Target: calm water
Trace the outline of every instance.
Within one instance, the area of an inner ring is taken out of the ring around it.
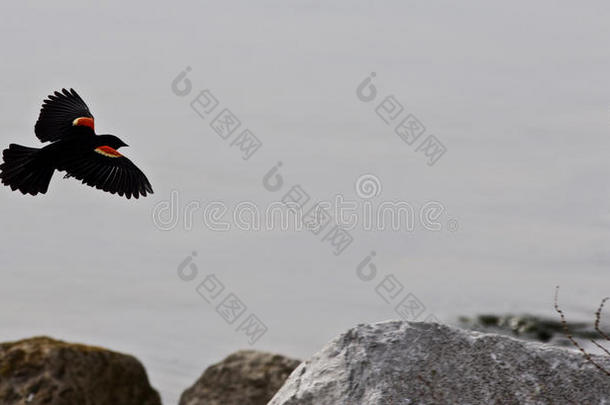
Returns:
[[[0,242],[0,341],[41,334],[104,346],[136,355],[146,366],[152,381],[168,405],[210,365],[237,349],[250,347],[241,323],[253,313],[268,330],[252,347],[305,358],[338,333],[358,323],[397,318],[396,307],[406,296],[425,307],[418,319],[434,317],[452,323],[458,315],[485,312],[530,312],[551,316],[554,285],[562,285],[562,303],[572,320],[589,319],[601,298],[609,293],[610,191],[609,186],[610,6],[596,1],[586,7],[545,2],[492,5],[482,1],[459,5],[448,2],[336,2],[333,6],[314,1],[205,4],[191,1],[180,6],[113,3],[94,7],[70,1],[29,9],[27,4],[3,4],[0,9],[2,143],[37,144],[32,131],[43,97],[52,90],[73,86],[91,106],[98,131],[119,134],[131,147],[123,151],[148,174],[156,193],[150,198],[132,202],[98,192],[56,175],[45,197],[29,198],[1,189]],[[309,195],[308,205],[338,196],[355,203],[359,225],[350,232],[353,242],[338,256],[324,232],[240,229],[231,214],[241,201],[264,209],[295,187]],[[366,230],[364,206],[403,201],[413,208],[416,217],[431,200],[441,205],[439,232],[417,220],[413,230]],[[398,122],[412,113],[426,129],[421,138],[411,146],[394,132]],[[242,124],[226,141],[210,125],[215,116],[227,107]],[[216,231],[202,220],[214,202],[226,205],[229,231]],[[448,150],[432,167],[418,144],[431,134]],[[208,88],[219,105],[202,119],[189,104]],[[215,309],[227,297],[238,297],[240,318],[229,325]],[[263,145],[244,161],[237,136],[247,127]],[[192,92],[182,97],[172,92],[171,82],[188,66]],[[395,120],[386,124],[375,110],[387,96],[394,96]],[[374,101],[360,101],[355,90],[373,71]],[[363,174],[372,174],[378,191],[366,196],[354,186]],[[279,161],[283,183],[278,192],[263,178]],[[209,304],[195,289],[205,280],[219,293]],[[177,277],[180,263],[183,275],[196,269],[192,282]],[[153,219],[163,205],[173,208]]]

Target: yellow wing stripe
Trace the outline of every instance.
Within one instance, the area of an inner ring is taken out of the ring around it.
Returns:
[[[94,119],[87,117],[80,117],[73,120],[72,125],[75,126],[85,126],[94,129]]]
[[[122,155],[116,150],[108,146],[101,146],[97,148],[94,151],[102,155],[107,157],[114,158],[122,157],[124,155]]]

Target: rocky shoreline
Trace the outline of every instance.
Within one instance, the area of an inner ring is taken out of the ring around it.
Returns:
[[[610,404],[610,376],[603,370],[610,370],[610,356],[593,355],[587,360],[581,353],[540,343],[528,342],[497,334],[464,330],[439,324],[390,321],[374,324],[357,326],[338,336],[308,360],[304,362],[275,354],[255,351],[240,351],[207,368],[199,379],[182,394],[179,405],[323,405],[344,404],[354,405],[461,404],[523,404],[528,405],[557,404],[599,405]],[[42,404],[51,405],[161,405],[157,391],[150,385],[145,369],[135,357],[101,348],[64,342],[45,337],[38,337],[0,344],[0,405]]]
[[[99,347],[64,342],[46,337],[36,337],[13,342],[0,344],[0,404],[5,405],[39,404],[60,405],[89,404],[93,405],[117,404],[161,405],[159,393],[150,386],[145,369],[135,357],[110,351]]]

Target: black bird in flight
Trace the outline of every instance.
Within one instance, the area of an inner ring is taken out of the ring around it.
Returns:
[[[24,194],[38,195],[46,193],[52,176],[55,170],[67,172],[65,177],[73,177],[88,185],[129,199],[153,193],[152,187],[143,172],[117,150],[127,144],[114,135],[96,135],[94,128],[94,118],[82,98],[72,89],[63,89],[44,100],[35,129],[35,134],[41,142],[51,142],[40,149],[11,144],[3,152],[3,162],[0,166],[0,178],[2,183]]]

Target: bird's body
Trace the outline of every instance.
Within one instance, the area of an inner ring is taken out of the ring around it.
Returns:
[[[49,144],[40,149],[39,155],[39,159],[53,166],[59,171],[67,171],[70,162],[74,156],[81,156],[101,146],[108,146],[116,150],[122,146],[120,139],[112,135],[92,135],[94,136],[77,137],[73,137],[59,140]]]
[[[46,193],[54,170],[67,172],[65,177],[74,177],[86,184],[108,192],[129,198],[152,194],[152,188],[145,175],[127,158],[117,151],[120,147],[127,146],[121,139],[113,135],[96,135],[94,128],[94,119],[85,103],[74,90],[57,92],[44,102],[35,130],[37,137],[43,142],[52,142],[40,149],[11,144],[3,153],[4,164],[0,165],[2,183],[25,194],[35,195],[39,193]]]

